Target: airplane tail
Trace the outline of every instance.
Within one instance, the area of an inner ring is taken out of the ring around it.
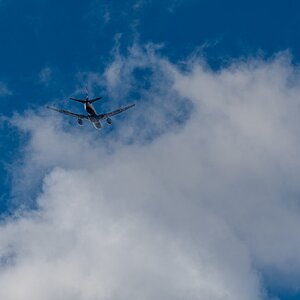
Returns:
[[[76,101],[81,103],[85,103],[87,102],[92,104],[93,103],[103,98],[104,97],[98,97],[93,99],[89,99],[89,98],[88,94],[89,96],[88,86],[86,86],[86,97],[83,101],[83,99],[78,99],[70,97],[71,100]]]
[[[104,97],[98,97],[93,99],[89,99],[87,98],[86,100],[78,99],[70,97],[70,100],[76,101],[81,103],[90,102],[88,103],[93,103],[103,98]]]

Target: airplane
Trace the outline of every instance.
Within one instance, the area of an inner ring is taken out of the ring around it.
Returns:
[[[77,121],[79,125],[83,125],[83,120],[87,120],[91,122],[96,129],[100,129],[102,127],[100,121],[102,120],[106,120],[106,122],[110,125],[112,124],[112,120],[111,117],[115,115],[123,112],[135,106],[135,104],[132,104],[122,108],[120,108],[111,112],[106,113],[98,114],[92,104],[93,103],[103,98],[104,97],[98,97],[93,99],[89,99],[88,92],[87,90],[87,94],[85,99],[83,100],[70,97],[70,100],[76,101],[84,104],[84,108],[88,115],[78,114],[62,109],[56,108],[51,106],[47,106],[47,108],[66,115],[72,116],[77,118]]]

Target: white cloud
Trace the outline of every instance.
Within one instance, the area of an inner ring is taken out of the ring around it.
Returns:
[[[268,61],[256,59],[238,63],[214,73],[198,59],[190,60],[186,66],[176,66],[157,54],[153,46],[145,50],[135,46],[130,49],[127,58],[119,55],[99,80],[101,84],[105,83],[109,93],[118,95],[120,90],[125,92],[125,99],[141,80],[134,75],[136,68],[149,69],[149,85],[141,91],[142,98],[135,110],[115,122],[116,130],[109,136],[91,129],[63,128],[64,120],[29,114],[15,117],[14,124],[31,136],[24,152],[23,174],[30,178],[43,178],[43,189],[37,200],[39,209],[34,212],[21,213],[19,217],[4,222],[0,230],[0,249],[2,265],[0,273],[0,299],[137,299],[226,299],[251,300],[267,298],[261,278],[270,270],[276,270],[276,275],[288,278],[287,286],[293,289],[300,269],[299,257],[300,241],[297,231],[299,224],[298,180],[300,173],[298,154],[300,149],[299,88],[298,70],[291,65],[286,53]],[[180,114],[180,110],[193,108],[191,113]],[[148,139],[154,131],[156,139]]]

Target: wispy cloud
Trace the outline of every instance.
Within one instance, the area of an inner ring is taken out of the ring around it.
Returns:
[[[0,299],[134,299],[233,299],[244,300],[267,299],[262,279],[268,270],[276,270],[276,276],[289,278],[288,286],[296,279],[300,269],[299,259],[300,241],[297,231],[300,224],[298,204],[300,165],[297,158],[300,148],[299,95],[300,89],[298,69],[291,65],[288,54],[281,54],[269,61],[257,59],[233,63],[230,67],[214,72],[204,65],[201,59],[194,57],[183,66],[174,65],[158,54],[154,46],[144,48],[134,45],[126,56],[118,56],[99,79],[113,95],[122,89],[129,98],[131,88],[145,79],[135,75],[136,69],[148,70],[149,86],[138,85],[143,96],[135,111],[116,123],[116,132],[111,135],[104,135],[93,130],[63,129],[62,120],[42,117],[35,113],[14,118],[14,124],[21,130],[31,135],[24,153],[23,173],[43,179],[43,188],[37,200],[38,210],[22,213],[18,218],[5,221],[0,229],[0,255],[5,263],[0,270]],[[146,144],[143,123],[166,129]],[[184,121],[174,117],[188,103],[189,114],[179,115]]]
[[[111,21],[111,16],[109,11],[107,9],[104,13],[103,18],[105,23],[109,23],[110,19]]]
[[[39,73],[39,81],[44,84],[47,85],[48,85],[52,78],[52,69],[50,67],[46,67],[42,69],[41,70]]]
[[[5,96],[11,96],[13,94],[11,90],[7,87],[7,83],[6,85],[5,83],[0,81],[0,97]]]

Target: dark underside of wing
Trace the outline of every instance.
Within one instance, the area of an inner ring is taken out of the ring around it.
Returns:
[[[77,114],[66,110],[60,109],[53,107],[47,106],[47,108],[60,113],[74,117],[81,119],[87,119],[89,118],[85,115]]]
[[[104,119],[109,118],[113,116],[123,112],[129,109],[134,107],[135,105],[136,104],[132,104],[123,108],[120,108],[111,112],[103,114],[98,115],[98,116],[100,119]]]

